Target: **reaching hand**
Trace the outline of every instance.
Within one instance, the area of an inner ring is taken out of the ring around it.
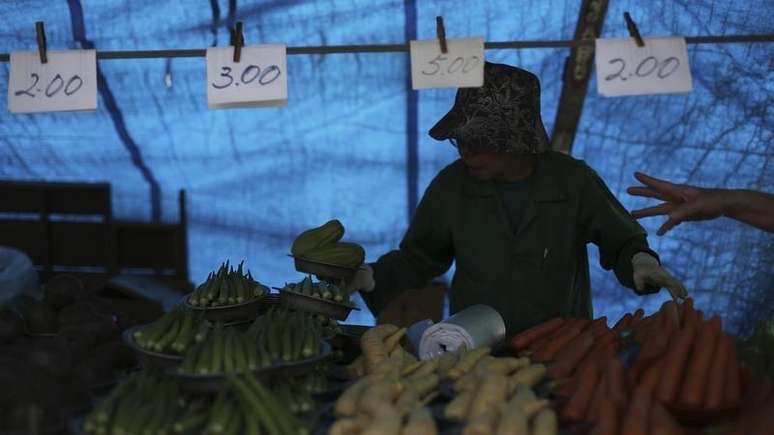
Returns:
[[[669,219],[658,229],[657,234],[661,236],[684,221],[694,221],[712,219],[722,216],[728,202],[727,191],[720,189],[709,189],[686,185],[675,184],[636,172],[634,177],[646,186],[628,187],[627,192],[632,195],[648,197],[660,199],[665,202],[659,205],[633,211],[632,215],[638,219],[645,217],[661,215],[668,215]]]
[[[353,277],[349,282],[345,284],[345,289],[351,293],[356,291],[369,292],[374,290],[375,283],[373,276],[373,269],[368,265],[364,265],[358,269]]]
[[[683,299],[687,297],[687,290],[681,282],[660,265],[657,259],[647,253],[639,252],[633,256],[632,260],[633,270],[633,280],[638,291],[642,292],[646,290],[646,286],[651,285],[660,288],[666,288],[676,302],[678,298]]]

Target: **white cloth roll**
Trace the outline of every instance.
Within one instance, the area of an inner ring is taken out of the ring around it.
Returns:
[[[493,346],[505,338],[505,326],[501,315],[491,307],[484,305],[474,305],[463,310],[446,320],[433,325],[426,328],[422,334],[418,349],[418,355],[421,360],[431,359],[444,353],[457,351],[462,346],[469,350],[478,347]]]

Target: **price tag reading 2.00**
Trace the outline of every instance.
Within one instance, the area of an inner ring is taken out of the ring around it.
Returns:
[[[645,39],[645,47],[638,47],[632,39],[597,39],[595,56],[598,88],[599,93],[606,96],[639,95],[646,94],[691,92],[692,83],[685,42],[684,38],[659,38]]]
[[[96,52],[92,50],[73,50],[69,51],[48,51],[48,63],[42,64],[37,52],[11,52],[11,71],[8,94],[9,111],[17,113],[81,110],[96,110]]]
[[[284,105],[287,101],[286,51],[284,45],[262,45],[242,48],[240,63],[233,62],[233,48],[211,48],[207,50],[207,87],[208,103],[210,108],[251,107],[258,107]]]
[[[477,87],[483,85],[483,67],[484,63],[483,44],[483,38],[470,38],[468,39],[447,39],[447,53],[442,53],[438,40],[411,41],[410,45],[413,89],[455,87]]]

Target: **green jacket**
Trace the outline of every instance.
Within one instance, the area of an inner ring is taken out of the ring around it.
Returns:
[[[583,162],[556,151],[538,155],[534,173],[530,176],[529,202],[517,234],[512,230],[493,182],[479,181],[468,175],[460,159],[441,171],[429,185],[418,207],[398,250],[385,254],[373,265],[376,288],[363,296],[375,314],[404,289],[423,287],[429,280],[446,272],[456,259],[456,269],[450,291],[450,312],[454,313],[474,304],[486,304],[498,310],[504,318],[510,335],[556,316],[592,317],[589,270],[586,246],[591,241],[599,247],[601,267],[614,270],[619,281],[626,287],[633,288],[631,258],[636,252],[649,251],[645,231],[618,202],[595,172]]]

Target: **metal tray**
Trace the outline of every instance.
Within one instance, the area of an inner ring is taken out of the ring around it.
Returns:
[[[353,305],[340,303],[296,292],[282,290],[280,293],[280,300],[284,305],[308,312],[323,314],[338,320],[345,320],[349,315],[352,310],[361,310]]]
[[[161,353],[147,350],[141,347],[134,341],[133,336],[134,332],[147,325],[140,325],[124,330],[122,334],[122,340],[129,348],[137,354],[143,366],[147,368],[153,367],[156,368],[166,368],[179,365],[182,361],[183,357],[179,355]]]
[[[223,321],[225,322],[239,320],[252,320],[256,318],[265,304],[264,299],[267,299],[268,293],[261,297],[248,300],[239,304],[210,307],[193,306],[187,302],[191,292],[183,297],[183,303],[185,307],[196,313],[202,313],[207,320],[212,321]]]
[[[325,263],[311,261],[303,258],[289,255],[294,258],[295,268],[297,271],[316,275],[320,278],[337,279],[348,281],[354,276],[358,269]]]
[[[262,382],[269,382],[276,377],[284,377],[301,375],[307,373],[311,370],[320,362],[331,356],[331,346],[326,342],[322,341],[320,344],[321,348],[319,354],[311,358],[295,362],[278,364],[265,368],[256,369],[250,373],[255,376]],[[193,375],[178,372],[176,368],[171,368],[167,370],[168,375],[178,380],[180,384],[180,388],[189,393],[218,393],[227,382],[225,375]]]

